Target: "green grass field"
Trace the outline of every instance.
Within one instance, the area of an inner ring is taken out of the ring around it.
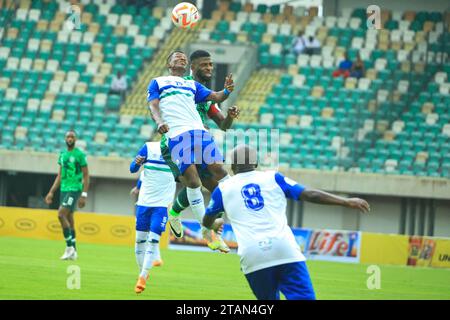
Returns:
[[[137,275],[137,268],[132,247],[107,245],[79,244],[79,261],[60,261],[59,257],[64,249],[64,241],[37,240],[6,237],[0,237],[0,299],[138,299],[179,300],[209,300],[254,299],[245,279],[239,268],[239,259],[237,255],[201,252],[189,252],[173,250],[162,250],[162,256],[165,263],[163,267],[153,269],[145,292],[138,297],[133,291]],[[365,286],[368,276],[365,265],[310,261],[308,265],[318,299],[450,299],[450,270],[388,266],[381,266],[381,290],[370,290]],[[81,278],[81,288],[77,290],[67,289],[66,282],[69,275],[66,269],[71,265],[80,266]]]

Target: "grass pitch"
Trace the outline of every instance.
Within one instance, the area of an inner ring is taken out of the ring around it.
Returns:
[[[138,272],[134,256],[134,248],[123,246],[79,244],[79,258],[76,262],[59,260],[65,245],[63,241],[38,240],[7,237],[0,237],[0,299],[145,299],[168,300],[222,300],[255,299],[239,267],[239,257],[235,254],[224,254],[204,252],[192,252],[172,250],[162,250],[163,267],[153,268],[145,292],[138,296],[134,292],[134,286],[138,276]],[[444,269],[418,268],[391,266],[381,266],[381,289],[369,290],[366,285],[368,277],[366,265],[325,262],[321,261],[309,261],[308,265],[316,293],[318,299],[450,299],[450,270]],[[80,289],[68,289],[66,284],[69,276],[68,269],[72,265],[80,266]]]

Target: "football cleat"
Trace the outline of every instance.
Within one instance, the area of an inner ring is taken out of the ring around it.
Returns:
[[[73,255],[75,251],[74,247],[66,247],[64,254],[59,258],[62,260],[67,260]]]
[[[72,255],[69,257],[68,256],[68,260],[77,260],[78,257],[77,252],[78,251],[74,250]]]
[[[153,266],[155,267],[159,267],[163,266],[163,260],[161,259],[159,260],[154,260],[152,263]]]
[[[170,214],[168,214],[168,219],[170,227],[170,228],[172,232],[176,238],[182,238],[183,236],[183,228],[180,217],[179,216],[175,217]],[[169,206],[169,210],[170,212],[170,208]]]
[[[138,280],[135,287],[135,292],[138,294],[142,293],[145,290],[146,286],[146,281],[148,280],[148,276],[145,278],[140,276],[138,279]]]
[[[230,249],[223,239],[221,235],[217,234],[216,239],[217,239],[216,241],[218,244],[217,250],[218,250],[223,253],[229,253],[230,251]]]

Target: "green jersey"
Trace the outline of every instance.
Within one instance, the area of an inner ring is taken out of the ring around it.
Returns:
[[[58,163],[61,167],[61,192],[78,191],[82,191],[83,187],[83,176],[81,168],[87,166],[86,156],[80,149],[76,148],[70,151],[66,150],[61,152],[59,158]]]
[[[196,108],[200,116],[203,123],[204,123],[207,121],[208,117],[208,112],[210,108],[213,103],[212,101],[207,101],[207,102],[196,104]],[[183,78],[187,80],[193,80],[195,79],[191,76],[187,76]]]

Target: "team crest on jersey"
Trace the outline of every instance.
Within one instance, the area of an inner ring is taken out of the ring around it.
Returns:
[[[71,163],[75,162],[75,159],[72,155],[69,159],[69,160]]]

